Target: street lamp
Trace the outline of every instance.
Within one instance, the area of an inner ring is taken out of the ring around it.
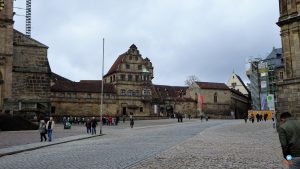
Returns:
[[[101,89],[101,96],[100,111],[100,133],[98,134],[102,135],[102,117],[103,113],[102,115],[103,109],[103,95],[104,81],[103,76],[104,78],[104,37],[103,40],[103,50],[102,65],[102,74]]]

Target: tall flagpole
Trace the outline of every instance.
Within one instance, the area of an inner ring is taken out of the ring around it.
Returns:
[[[103,93],[104,89],[103,91],[104,86],[103,88],[104,84],[104,78],[103,80],[104,74],[104,37],[103,40],[103,50],[102,65],[102,74],[101,89],[101,97],[100,112],[100,135],[102,135],[102,124],[103,108]]]

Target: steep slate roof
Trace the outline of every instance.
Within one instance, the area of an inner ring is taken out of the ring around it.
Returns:
[[[247,96],[242,93],[238,90],[231,88],[233,89],[230,89],[232,93],[238,94],[238,95],[243,97],[248,98]]]
[[[230,90],[228,86],[224,83],[220,83],[208,82],[196,82],[196,83],[200,88],[205,89],[211,89],[226,90]]]
[[[152,96],[155,98],[169,98],[184,101],[194,101],[194,100],[189,98],[185,98],[183,97],[186,93],[186,90],[189,88],[185,86],[175,86],[157,85],[153,85],[152,88]],[[181,94],[182,96],[181,98],[180,96]]]
[[[280,67],[284,65],[282,64],[284,64],[282,59],[283,57],[282,48],[273,48],[271,52],[264,60],[264,61],[268,63],[269,66],[274,66],[274,68]]]
[[[239,75],[235,74],[238,79],[241,83],[248,93],[249,95],[251,93],[248,88],[244,83],[242,79],[241,79]]]
[[[100,80],[83,80],[79,82],[74,82],[70,80],[60,76],[54,73],[52,73],[52,78],[55,83],[51,88],[51,91],[56,92],[77,92],[96,93],[101,93],[101,89],[102,81]],[[104,84],[103,89],[104,87],[104,93],[115,93],[115,90],[114,85],[110,84]]]
[[[125,53],[121,55],[120,55],[109,70],[107,74],[104,76],[107,76],[113,73],[117,72],[118,69],[121,63],[123,63],[123,60],[126,55],[126,53]]]
[[[123,64],[123,60],[128,53],[128,51],[124,53],[119,56],[111,67],[108,72],[104,77],[105,77],[118,71],[119,67],[121,64],[122,62]],[[137,50],[137,47],[133,44],[131,45],[129,51],[130,49],[133,50]]]

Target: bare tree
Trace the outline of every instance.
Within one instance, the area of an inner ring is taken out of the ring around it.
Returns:
[[[199,81],[199,78],[198,77],[194,75],[190,75],[190,77],[189,75],[185,81],[185,83],[187,86],[191,86],[193,82],[195,82]]]

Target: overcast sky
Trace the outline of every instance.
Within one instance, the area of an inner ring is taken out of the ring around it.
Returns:
[[[102,51],[102,38],[105,38],[105,75],[120,54],[126,52],[131,44],[135,44],[144,58],[148,56],[154,67],[154,76],[153,83],[164,85],[183,85],[188,75],[196,75],[201,81],[216,82],[226,82],[233,70],[245,81],[249,81],[245,74],[245,63],[251,57],[265,57],[274,47],[281,47],[280,32],[279,27],[275,24],[279,18],[278,0],[272,0],[84,0],[32,0],[32,37],[49,47],[48,56],[52,71],[73,81],[101,79]],[[15,29],[25,33],[25,17],[15,15]],[[25,8],[25,0],[16,0],[14,6]],[[14,8],[15,12],[20,15],[25,15],[25,10]]]

